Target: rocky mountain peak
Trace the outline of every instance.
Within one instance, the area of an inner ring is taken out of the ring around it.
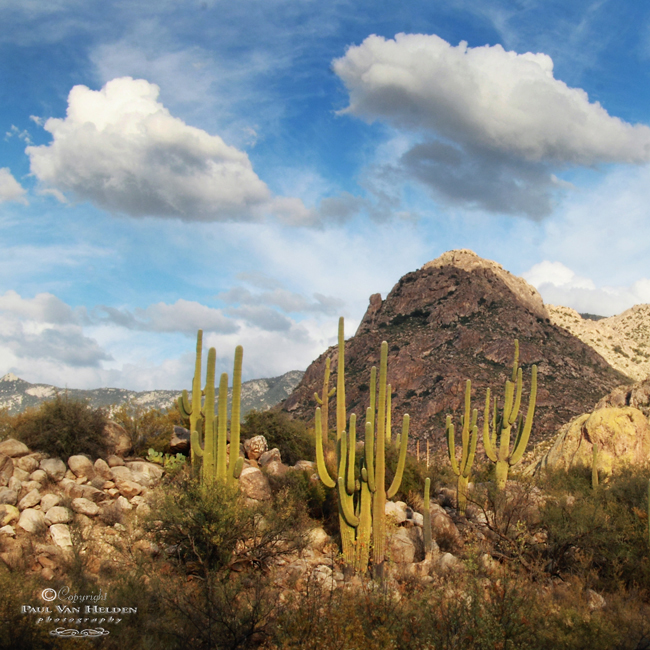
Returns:
[[[621,383],[632,383],[586,344],[551,322],[545,305],[535,289],[494,262],[483,259],[468,249],[448,252],[417,270],[403,276],[383,301],[378,293],[371,296],[368,309],[355,335],[346,342],[346,391],[348,412],[361,417],[369,403],[368,384],[371,365],[378,365],[381,340],[389,343],[388,379],[393,391],[393,421],[401,421],[402,414],[410,413],[413,438],[434,440],[434,446],[444,446],[444,418],[461,407],[466,379],[472,379],[473,406],[482,410],[488,386],[502,396],[504,383],[511,371],[515,339],[519,339],[520,361],[524,374],[524,409],[529,389],[531,366],[536,363],[539,368],[537,410],[532,440],[543,440],[576,415],[591,409],[600,398]],[[311,395],[320,389],[326,358],[330,356],[333,374],[337,368],[337,349],[332,347],[311,364],[299,386],[284,403],[284,408],[301,418],[312,420],[315,408]]]

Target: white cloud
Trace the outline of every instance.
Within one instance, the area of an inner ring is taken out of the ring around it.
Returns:
[[[220,137],[190,126],[174,116],[158,101],[159,87],[146,81],[125,77],[110,81],[99,91],[76,85],[69,93],[66,119],[49,118],[43,127],[54,136],[49,145],[27,147],[32,173],[45,185],[63,192],[71,192],[77,199],[90,201],[107,210],[137,216],[153,215],[208,221],[259,219],[272,196],[268,188],[256,175],[246,154],[226,144]],[[293,218],[300,219],[294,206]]]
[[[30,299],[22,298],[16,291],[8,290],[4,295],[0,295],[0,312],[9,312],[19,317],[36,321],[40,323],[63,324],[75,323],[77,319],[71,308],[57,297],[49,293],[41,293]]]
[[[557,178],[556,170],[569,165],[592,166],[607,163],[643,163],[650,160],[650,127],[641,124],[631,125],[611,115],[597,102],[592,102],[581,88],[572,88],[553,76],[553,60],[545,54],[506,52],[500,45],[469,48],[464,41],[454,47],[436,35],[398,34],[393,40],[372,35],[331,64],[349,92],[349,105],[339,113],[357,116],[370,122],[381,121],[407,136],[408,148],[394,153],[392,159],[372,170],[369,181],[390,179],[393,185],[413,179],[427,187],[439,202],[495,213],[521,215],[540,221],[554,211],[557,197],[573,187]]]
[[[610,286],[598,287],[591,279],[580,276],[562,263],[544,260],[521,275],[530,283],[536,287],[547,304],[560,305],[570,307],[581,313],[589,313],[605,316],[611,316],[622,312],[637,304],[650,303],[650,279],[641,279],[628,286]]]
[[[25,197],[26,191],[13,176],[8,168],[0,168],[0,203],[7,201],[15,201],[27,205],[28,201]]]
[[[333,61],[333,69],[345,84],[350,94],[350,105],[343,111],[371,121],[381,119],[400,127],[434,132],[455,142],[508,153],[532,162],[548,160],[585,165],[607,162],[641,163],[650,160],[650,128],[644,125],[630,125],[611,115],[597,102],[590,103],[586,92],[578,88],[571,88],[553,76],[553,61],[545,54],[507,52],[500,45],[468,48],[465,41],[454,47],[436,35],[398,34],[393,40],[371,35],[359,46],[350,47],[344,56]]]

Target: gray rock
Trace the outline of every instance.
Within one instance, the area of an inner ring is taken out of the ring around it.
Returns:
[[[7,486],[9,489],[14,491],[18,493],[21,491],[22,487],[22,482],[12,476],[9,480]]]
[[[72,541],[69,527],[65,524],[54,524],[49,527],[50,534],[55,545],[64,549],[72,548]]]
[[[43,484],[47,481],[48,477],[45,471],[41,469],[34,470],[29,476],[29,481],[35,481]]]
[[[112,472],[110,467],[106,461],[98,457],[94,464],[94,471],[96,475],[106,480],[112,480]]]
[[[55,458],[48,458],[50,459],[45,459],[40,462],[40,468],[45,471],[50,479],[57,482],[61,480],[65,475],[67,468],[65,464],[61,459]]]
[[[117,466],[122,466],[125,464],[123,459],[122,458],[118,456],[113,454],[114,455],[109,455],[107,459],[107,463],[111,469]]]
[[[172,436],[170,442],[170,454],[183,453],[189,453],[190,449],[190,431],[184,427],[174,426]]]
[[[124,512],[132,510],[134,506],[123,496],[121,496],[116,499],[115,503],[118,508]]]
[[[421,527],[425,526],[424,525],[424,518],[422,514],[417,512],[413,512],[412,516],[412,520],[415,525]]]
[[[6,456],[13,458],[27,455],[31,452],[28,447],[23,443],[13,438],[8,438],[0,443],[0,454]]]
[[[242,470],[239,481],[239,487],[246,497],[259,501],[268,500],[272,497],[270,486],[267,478],[258,467],[247,467]]]
[[[33,472],[39,467],[39,460],[32,454],[14,459],[14,465],[27,472],[31,474]]]
[[[43,512],[47,513],[49,509],[59,504],[61,499],[60,495],[50,493],[44,495],[41,499],[40,505]]]
[[[77,477],[85,477],[91,480],[94,476],[94,467],[92,461],[84,455],[74,455],[68,458],[68,466],[75,475]]]
[[[20,501],[18,505],[19,510],[23,510],[31,508],[39,504],[41,500],[41,494],[37,489],[33,489],[26,494]]]
[[[0,454],[0,486],[6,486],[10,480],[13,476],[14,470],[14,464],[11,458],[7,456]]]
[[[244,441],[244,448],[247,458],[254,460],[257,460],[264,453],[268,450],[268,444],[266,439],[263,435],[258,435]]]
[[[14,467],[13,473],[13,477],[17,478],[19,480],[24,483],[24,482],[28,481],[30,477],[29,473],[17,467]]]
[[[42,511],[29,508],[22,511],[17,525],[27,532],[33,534],[43,532],[46,528],[45,518]]]
[[[164,471],[159,465],[145,461],[132,461],[125,464],[130,470],[134,481],[145,487],[153,487],[162,478]]]
[[[43,485],[39,482],[30,480],[22,484],[22,490],[23,494],[30,491],[35,489],[40,491]]]
[[[54,524],[66,524],[73,520],[73,513],[67,508],[57,505],[49,508],[45,515],[45,520],[49,527]]]
[[[130,437],[124,428],[116,422],[110,421],[106,425],[104,431],[104,436],[108,444],[111,455],[115,455],[119,457],[125,456],[131,449],[132,445]]]
[[[400,527],[388,537],[387,550],[388,556],[391,561],[397,564],[408,564],[414,562],[417,550],[417,546],[409,533],[408,529]]]
[[[264,470],[268,475],[277,476],[284,476],[290,468],[278,460],[272,460],[264,466]]]
[[[4,488],[0,488],[0,504],[16,505],[18,498],[18,493],[15,491],[7,487],[2,487]]]
[[[461,561],[455,556],[450,553],[443,553],[440,557],[437,562],[437,566],[440,571],[444,573],[452,571],[457,571],[462,569],[463,565]]]
[[[385,506],[385,514],[393,519],[395,523],[399,524],[407,520],[407,516],[406,507],[406,503],[400,501],[394,502],[390,501],[386,501]]]
[[[326,544],[331,541],[330,537],[322,527],[315,527],[309,531],[308,540],[309,538],[309,545],[314,549],[321,551]]]
[[[457,546],[461,544],[462,540],[459,531],[449,515],[441,506],[432,503],[430,506],[432,533],[433,538],[439,544]]]
[[[15,537],[15,530],[13,526],[9,525],[5,525],[5,526],[0,527],[0,535],[6,535],[11,537]]]
[[[606,601],[604,597],[592,589],[588,589],[586,593],[587,593],[588,606],[591,611],[596,611],[601,609],[606,606]]]
[[[258,460],[259,467],[265,467],[269,462],[273,461],[282,462],[280,450],[274,447],[273,449],[267,451],[262,454],[261,455]]]
[[[20,516],[20,513],[17,507],[9,504],[2,504],[0,507],[0,526],[6,525],[18,520]]]
[[[117,465],[111,468],[111,480],[115,482],[120,480],[125,481],[130,481],[134,480],[133,475],[128,467],[122,465],[122,466]]]
[[[85,498],[76,498],[72,500],[72,509],[76,512],[88,516],[93,516],[99,514],[99,507],[96,503]]]
[[[133,481],[121,481],[119,479],[116,483],[116,486],[123,498],[125,497],[129,499],[141,493],[143,489],[141,485]]]
[[[316,464],[314,462],[305,460],[300,460],[295,463],[295,465],[291,468],[300,471],[307,471],[316,469]]]

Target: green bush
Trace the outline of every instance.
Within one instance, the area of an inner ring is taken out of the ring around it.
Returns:
[[[59,456],[64,459],[76,454],[86,454],[94,458],[106,455],[107,447],[104,431],[107,421],[106,412],[100,408],[94,409],[86,402],[73,399],[66,395],[57,394],[54,399],[42,403],[38,409],[30,410],[15,416],[14,424],[16,437],[27,445],[30,449],[43,452],[51,456]]]
[[[270,448],[279,448],[284,464],[293,465],[299,460],[315,460],[315,440],[312,432],[308,430],[306,424],[300,421],[292,420],[285,413],[273,411],[250,411],[246,416],[241,429],[242,439],[250,438],[257,435],[264,435]]]

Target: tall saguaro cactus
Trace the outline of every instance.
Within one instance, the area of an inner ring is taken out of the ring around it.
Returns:
[[[471,406],[471,381],[467,379],[466,386],[464,408],[464,414],[461,418],[462,429],[461,434],[462,450],[460,463],[457,463],[456,458],[454,434],[454,426],[449,415],[447,416],[446,427],[448,450],[452,470],[457,476],[457,509],[460,514],[465,514],[467,502],[467,488],[472,465],[474,461],[478,435],[477,419],[478,415],[477,408],[470,412]]]
[[[485,408],[483,435],[483,441],[486,454],[490,460],[496,464],[496,484],[497,490],[503,490],[506,485],[509,468],[519,462],[523,455],[530,436],[535,409],[537,389],[537,365],[532,365],[532,371],[531,388],[526,418],[519,417],[522,393],[522,370],[518,367],[519,353],[518,340],[515,340],[515,350],[512,377],[511,381],[506,381],[505,388],[504,404],[501,412],[497,414],[497,406],[495,401],[492,422],[492,431],[490,431],[490,389],[487,390]],[[519,416],[514,447],[510,449],[511,428],[517,421]],[[496,449],[497,437],[499,431],[498,454]]]
[[[367,570],[369,561],[371,534],[373,547],[373,566],[381,576],[385,554],[385,502],[397,493],[402,479],[407,451],[409,416],[405,414],[400,444],[400,454],[394,479],[389,489],[385,488],[385,461],[386,433],[389,422],[386,376],[387,372],[387,343],[383,341],[381,349],[379,388],[377,392],[376,367],[371,368],[370,391],[370,405],[366,412],[364,452],[358,461],[356,454],[356,414],[351,414],[348,427],[346,421],[344,367],[344,345],[343,318],[339,322],[337,384],[336,390],[337,410],[337,478],[330,476],[325,463],[323,447],[324,431],[322,409],[317,407],[315,424],[317,469],[320,478],[326,487],[337,488],[339,504],[339,518],[343,555],[347,565],[363,572]],[[317,402],[324,406],[325,396],[332,393],[328,389],[328,366],[326,366],[323,397]]]
[[[195,431],[200,432],[202,427],[202,420],[203,416],[201,408],[201,401],[202,395],[201,380],[202,341],[203,331],[198,329],[197,339],[195,367],[195,371],[192,384],[192,398],[190,403],[187,390],[183,390],[181,396],[178,397],[178,405],[181,416],[185,421],[189,421],[189,426],[190,432]],[[194,468],[197,462],[193,447],[191,447],[191,463]]]
[[[191,429],[191,446],[193,458],[202,458],[201,477],[203,484],[210,484],[217,480],[231,484],[240,476],[243,466],[243,459],[239,457],[241,385],[241,374],[243,358],[243,347],[236,346],[233,379],[233,393],[231,413],[231,434],[229,459],[227,452],[227,411],[228,377],[227,372],[221,375],[219,389],[218,412],[215,419],[215,382],[216,352],[215,348],[210,348],[208,355],[206,384],[203,393],[205,397],[203,412],[202,426]],[[199,391],[197,400],[193,397],[192,412],[200,403],[201,394]],[[200,375],[200,366],[197,362],[197,369]],[[201,442],[201,432],[203,432],[203,446]],[[199,354],[197,345],[197,357]]]

